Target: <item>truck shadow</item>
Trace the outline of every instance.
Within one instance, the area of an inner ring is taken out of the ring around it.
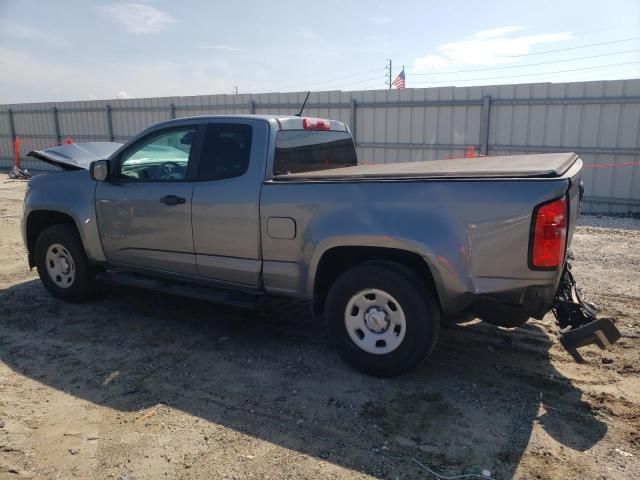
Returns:
[[[161,404],[282,447],[315,457],[353,470],[385,478],[424,478],[425,473],[412,461],[412,457],[443,474],[477,473],[488,468],[496,478],[512,478],[537,425],[564,447],[579,451],[591,448],[608,430],[581,399],[582,392],[554,368],[550,360],[551,343],[541,324],[532,324],[511,333],[480,323],[445,330],[431,360],[414,371],[399,378],[382,380],[361,375],[343,364],[330,346],[321,323],[311,319],[304,304],[272,301],[259,312],[247,312],[191,300],[126,289],[112,289],[90,304],[68,305],[49,296],[38,281],[30,281],[0,291],[0,359],[14,371],[76,397],[138,417],[140,411]],[[147,421],[171,423],[171,409],[165,409],[162,418],[151,418]],[[129,423],[116,428],[145,431],[145,423]],[[189,435],[176,435],[175,444],[191,441]]]

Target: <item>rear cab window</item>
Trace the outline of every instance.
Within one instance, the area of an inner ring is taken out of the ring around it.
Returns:
[[[286,130],[279,130],[276,135],[275,157],[273,171],[274,175],[280,175],[340,168],[358,165],[355,147],[351,134],[343,131]]]

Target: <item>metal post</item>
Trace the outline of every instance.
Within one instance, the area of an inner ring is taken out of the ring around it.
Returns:
[[[61,145],[62,143],[62,135],[61,133],[59,120],[58,111],[57,107],[53,106],[52,110],[56,140],[57,145]]]
[[[113,126],[112,113],[112,109],[111,105],[106,105],[105,110],[106,108],[106,116],[107,126],[109,139],[112,143],[115,139],[115,138]]]
[[[353,139],[355,145],[357,145],[356,129],[356,111],[357,107],[356,100],[351,98],[350,103],[350,118],[349,125]]]
[[[248,104],[248,110],[250,114],[255,114],[256,108],[256,103],[254,100],[250,100]]]
[[[176,109],[175,104],[172,103],[169,105],[170,109],[170,117],[171,119],[175,119],[176,117]]]
[[[11,144],[13,149],[14,159],[14,166],[19,168],[20,164],[19,153],[19,144],[20,142],[16,135],[15,125],[14,120],[13,111],[10,107],[7,111],[8,113],[8,117],[11,139]]]
[[[491,96],[485,96],[482,103],[479,133],[480,155],[488,155],[489,145],[490,122],[490,118]]]
[[[13,111],[10,107],[8,110],[8,115],[10,132],[12,141],[14,141],[16,136],[15,124],[14,121]]]

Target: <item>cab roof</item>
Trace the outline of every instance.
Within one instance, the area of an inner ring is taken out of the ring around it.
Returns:
[[[170,120],[153,126],[153,129],[159,125],[164,125],[174,123],[181,123],[185,121],[196,119],[201,120],[212,119],[222,119],[226,118],[235,119],[256,119],[268,121],[268,122],[275,121],[281,130],[304,130],[302,129],[315,130],[350,131],[345,123],[335,120],[308,116],[282,115],[246,114],[230,114],[228,115],[209,115],[186,117]]]

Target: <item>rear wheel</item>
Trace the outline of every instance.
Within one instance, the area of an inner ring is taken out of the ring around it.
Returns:
[[[342,358],[355,368],[365,373],[377,376],[392,376],[400,374],[414,367],[431,353],[438,337],[440,326],[440,311],[433,294],[418,275],[404,266],[390,262],[369,262],[351,268],[339,277],[332,286],[327,297],[325,312],[331,335]]]
[[[37,239],[35,247],[35,257],[37,270],[41,280],[46,289],[54,296],[70,302],[80,302],[90,297],[93,290],[95,276],[89,264],[81,241],[74,227],[69,225],[55,225],[43,231]]]

